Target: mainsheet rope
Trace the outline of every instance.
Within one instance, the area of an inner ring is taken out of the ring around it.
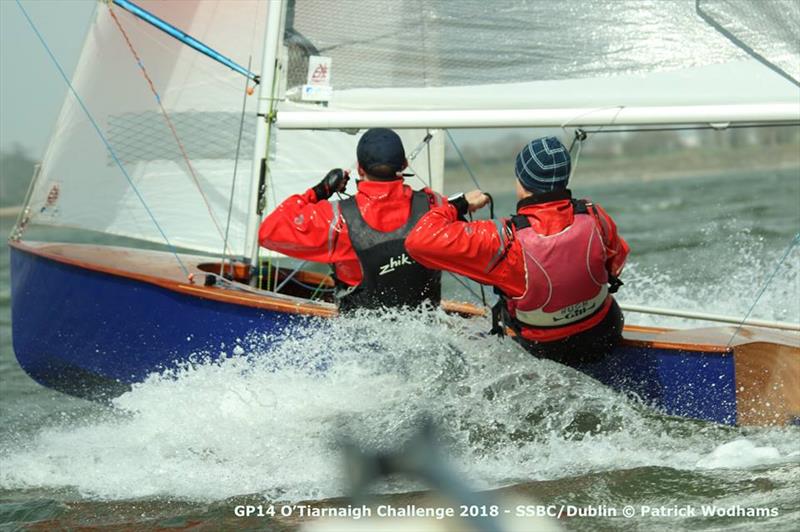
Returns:
[[[474,184],[478,189],[483,190],[479,183],[475,174],[472,169],[449,130],[450,129],[445,129],[447,136]],[[480,297],[470,288],[468,284],[451,272],[447,272],[455,279],[472,293],[475,297],[481,301],[484,306],[488,307],[485,292],[484,285],[476,282],[480,287]],[[494,209],[493,198],[489,195],[491,211],[490,216],[493,219]],[[470,220],[472,220],[472,213],[470,213]]]
[[[193,282],[191,274],[179,256],[175,247],[170,241],[163,229],[160,225],[116,153],[113,147],[100,128],[89,110],[75,89],[66,73],[48,45],[43,36],[19,0],[15,0],[19,8],[56,67],[71,93],[82,109],[91,124],[106,147],[113,160],[118,166],[158,231],[189,281]]]
[[[129,49],[141,71],[150,89],[154,96],[166,123],[172,134],[180,151],[191,176],[205,204],[211,219],[226,247],[223,251],[223,255],[231,250],[227,246],[227,240],[205,193],[202,188],[195,170],[190,160],[187,152],[167,111],[164,106],[161,98],[145,66],[123,26],[113,9],[111,2],[107,4],[111,16],[124,39]]]

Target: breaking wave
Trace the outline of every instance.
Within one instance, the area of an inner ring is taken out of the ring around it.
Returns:
[[[510,341],[487,336],[488,322],[449,316],[440,311],[423,310],[411,312],[365,313],[316,322],[298,334],[256,332],[234,345],[224,346],[224,359],[203,361],[163,375],[153,375],[116,400],[105,414],[42,429],[32,437],[6,440],[0,449],[0,486],[19,489],[48,487],[96,499],[174,498],[193,500],[219,500],[236,495],[259,494],[273,500],[317,499],[344,494],[340,442],[344,435],[372,449],[392,449],[412,435],[425,414],[438,426],[440,443],[452,461],[475,486],[483,488],[645,466],[662,466],[681,470],[714,469],[726,463],[735,468],[800,461],[796,448],[797,429],[745,430],[665,417],[577,372],[552,362],[534,359]],[[764,460],[737,464],[744,444],[760,449]],[[415,486],[397,481],[380,489],[401,492]],[[732,449],[724,446],[745,439]]]

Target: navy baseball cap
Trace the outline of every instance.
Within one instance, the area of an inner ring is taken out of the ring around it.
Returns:
[[[406,155],[401,139],[395,132],[387,128],[373,128],[366,131],[359,141],[357,148],[357,158],[360,165],[370,176],[380,179],[389,180],[400,178],[400,174],[406,165]]]
[[[571,166],[570,154],[564,145],[555,137],[551,136],[535,139],[528,143],[518,154],[515,163],[515,175],[525,189],[534,192],[546,192],[566,188],[570,174]]]

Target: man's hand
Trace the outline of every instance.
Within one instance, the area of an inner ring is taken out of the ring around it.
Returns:
[[[466,193],[464,197],[468,204],[468,211],[473,212],[480,209],[486,205],[491,201],[490,197],[484,193],[480,190],[474,190]]]
[[[338,168],[337,169],[333,169],[324,177],[320,183],[313,187],[317,200],[322,200],[330,198],[335,192],[343,192],[346,188],[349,178],[349,172]]]

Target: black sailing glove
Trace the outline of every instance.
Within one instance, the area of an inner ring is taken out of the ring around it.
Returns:
[[[465,197],[465,193],[459,193],[459,194],[449,197],[448,201],[451,205],[455,207],[457,211],[457,215],[458,219],[462,221],[466,221],[466,216],[469,211],[469,204]]]
[[[330,198],[335,192],[343,192],[345,189],[349,180],[349,172],[338,168],[337,169],[333,169],[324,177],[320,183],[313,187],[317,200],[322,200]]]

